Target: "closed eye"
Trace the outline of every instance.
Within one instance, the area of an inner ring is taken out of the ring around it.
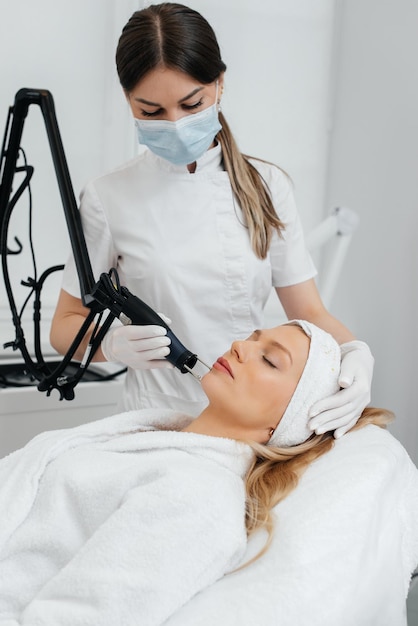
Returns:
[[[161,108],[160,108],[153,111],[147,111],[142,109],[141,114],[145,117],[156,117],[162,115],[165,111]],[[183,110],[187,111],[191,111],[196,109],[202,106],[203,102],[203,99],[200,99],[199,101],[193,104],[184,104],[184,103],[181,105]]]
[[[275,369],[278,369],[276,365],[265,356],[263,356],[263,361],[271,367]]]
[[[182,108],[186,110],[192,110],[197,108],[201,106],[203,102],[201,98],[197,103],[190,105],[186,104],[182,104]]]
[[[141,114],[145,117],[152,117],[160,115],[162,111],[162,109],[158,109],[155,111],[151,112],[143,110],[141,110]]]

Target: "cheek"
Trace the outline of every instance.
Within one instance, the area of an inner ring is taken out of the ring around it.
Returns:
[[[241,381],[236,391],[236,398],[242,409],[246,413],[250,415],[256,415],[260,417],[269,417],[273,414],[280,416],[280,407],[282,394],[277,381],[277,377],[264,375],[260,376],[252,375]]]
[[[243,417],[249,414],[253,415],[257,401],[256,392],[249,389],[248,384],[244,385],[242,381],[233,380],[224,374],[219,372],[214,371],[207,374],[202,378],[201,385],[211,405],[221,411],[226,415]]]
[[[293,382],[284,378],[279,381],[276,378],[270,381],[262,380],[254,389],[254,398],[256,398],[258,411],[268,419],[272,421],[272,425],[276,425],[284,413],[293,393],[295,386]]]
[[[226,410],[237,412],[241,419],[255,418],[266,419],[274,426],[278,423],[290,400],[296,385],[295,381],[285,376],[279,377],[275,374],[269,374],[263,371],[263,376],[253,370],[248,376],[237,378],[233,381],[218,372],[214,371],[208,373],[202,378],[201,385],[210,402]]]

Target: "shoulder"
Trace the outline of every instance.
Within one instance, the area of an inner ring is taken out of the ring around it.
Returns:
[[[245,492],[243,476],[243,468],[246,462],[239,453],[235,453],[230,449],[224,449],[220,439],[220,446],[217,450],[212,443],[208,448],[204,445],[192,445],[188,442],[179,449],[172,448],[171,453],[173,462],[167,464],[172,479],[178,486],[179,490],[186,494],[193,494],[193,498],[197,497],[205,502],[209,502],[214,511],[227,511],[241,515],[245,500]],[[186,440],[189,433],[177,433],[179,440],[182,434]],[[168,451],[167,458],[171,454]],[[192,434],[191,439],[195,438]]]
[[[289,175],[277,165],[273,163],[250,157],[250,162],[259,173],[269,191],[277,211],[280,206],[280,215],[283,219],[283,211],[286,211],[286,207],[294,208],[293,182]]]
[[[150,166],[149,160],[146,152],[135,157],[115,168],[105,173],[95,177],[89,180],[84,187],[81,195],[98,194],[109,192],[116,189],[119,193],[119,187],[126,189],[129,184],[135,184],[143,171]]]
[[[281,185],[287,188],[292,188],[292,182],[290,176],[281,168],[277,164],[257,158],[253,157],[249,157],[249,161],[256,169],[266,182],[278,185]]]
[[[87,185],[99,186],[107,183],[116,181],[134,176],[137,171],[145,162],[145,155],[141,154],[127,161],[113,169],[90,180]]]
[[[151,178],[147,169],[145,155],[141,154],[116,168],[92,179],[85,185],[80,194],[80,208],[85,218],[91,213],[93,219],[97,219],[105,214],[107,220],[118,217],[120,210],[129,210],[136,202],[145,181]]]

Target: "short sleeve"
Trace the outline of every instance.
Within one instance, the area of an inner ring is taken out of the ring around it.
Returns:
[[[286,227],[280,234],[274,231],[269,253],[272,270],[272,283],[274,287],[284,287],[300,283],[315,277],[317,273],[315,266],[306,244],[303,230],[296,204],[290,180],[286,174],[276,166],[267,163],[254,161],[255,165],[262,175],[269,189],[277,215]]]

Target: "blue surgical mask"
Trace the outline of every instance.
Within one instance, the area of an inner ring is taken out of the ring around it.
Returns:
[[[176,121],[158,120],[143,120],[135,119],[139,143],[147,146],[152,152],[176,165],[186,165],[194,162],[202,156],[212,143],[216,135],[222,127],[218,119],[217,88],[216,91],[215,103],[197,114],[190,114]]]

